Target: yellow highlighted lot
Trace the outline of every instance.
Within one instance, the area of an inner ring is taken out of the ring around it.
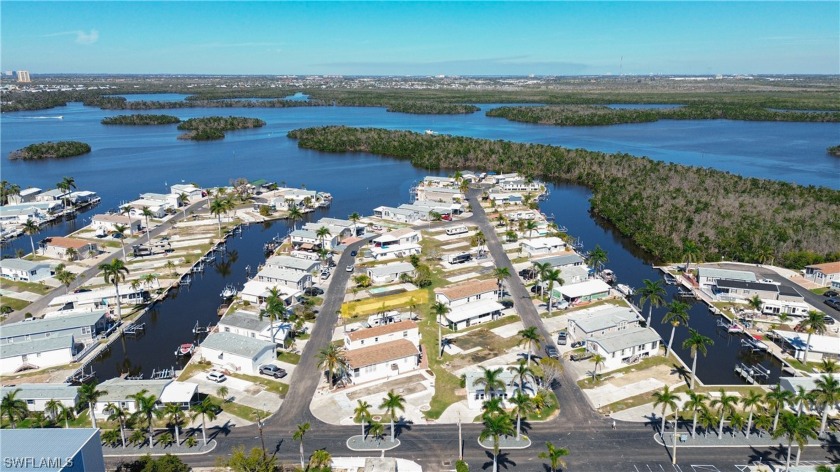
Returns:
[[[415,290],[381,297],[374,297],[361,300],[344,303],[341,308],[341,313],[342,317],[347,318],[357,315],[367,315],[394,308],[408,306],[413,298],[416,306],[427,302],[429,298],[429,290]]]

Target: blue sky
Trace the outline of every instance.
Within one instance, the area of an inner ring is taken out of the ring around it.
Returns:
[[[840,73],[840,2],[645,2],[465,3],[377,2],[373,3],[177,2],[0,2],[0,70],[24,69],[36,73],[307,74],[483,75],[676,74]]]

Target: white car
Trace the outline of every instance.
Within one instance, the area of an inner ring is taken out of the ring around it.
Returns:
[[[220,372],[221,371],[212,370],[207,374],[206,378],[217,383],[221,383],[225,381],[226,377],[224,373]]]
[[[353,272],[355,268],[354,269],[354,265],[347,265],[346,267],[346,271],[349,272]]]
[[[761,279],[757,282],[761,283],[779,285],[781,285],[781,283],[773,280],[771,279]]]

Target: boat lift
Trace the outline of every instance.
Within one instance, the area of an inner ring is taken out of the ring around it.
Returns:
[[[160,371],[153,369],[150,379],[155,380],[166,379],[170,379],[174,378],[174,374],[175,370],[173,366],[173,368],[160,370]]]
[[[145,323],[133,323],[123,329],[123,335],[136,336],[145,333]]]
[[[770,370],[759,364],[753,365],[748,365],[744,363],[738,363],[735,367],[734,372],[751,384],[759,384],[761,380],[767,381],[769,378]]]
[[[196,321],[196,324],[192,331],[193,331],[193,334],[197,335],[209,333],[214,327],[210,322],[206,327],[202,326],[200,326],[198,321]]]

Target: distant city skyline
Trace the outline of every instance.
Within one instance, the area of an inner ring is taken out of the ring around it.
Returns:
[[[55,73],[165,74],[282,75],[309,74],[334,75],[614,75],[678,74],[683,75],[746,74],[840,74],[840,2],[504,2],[382,3],[168,2],[1,2],[0,9],[1,70],[29,70],[33,75]]]

